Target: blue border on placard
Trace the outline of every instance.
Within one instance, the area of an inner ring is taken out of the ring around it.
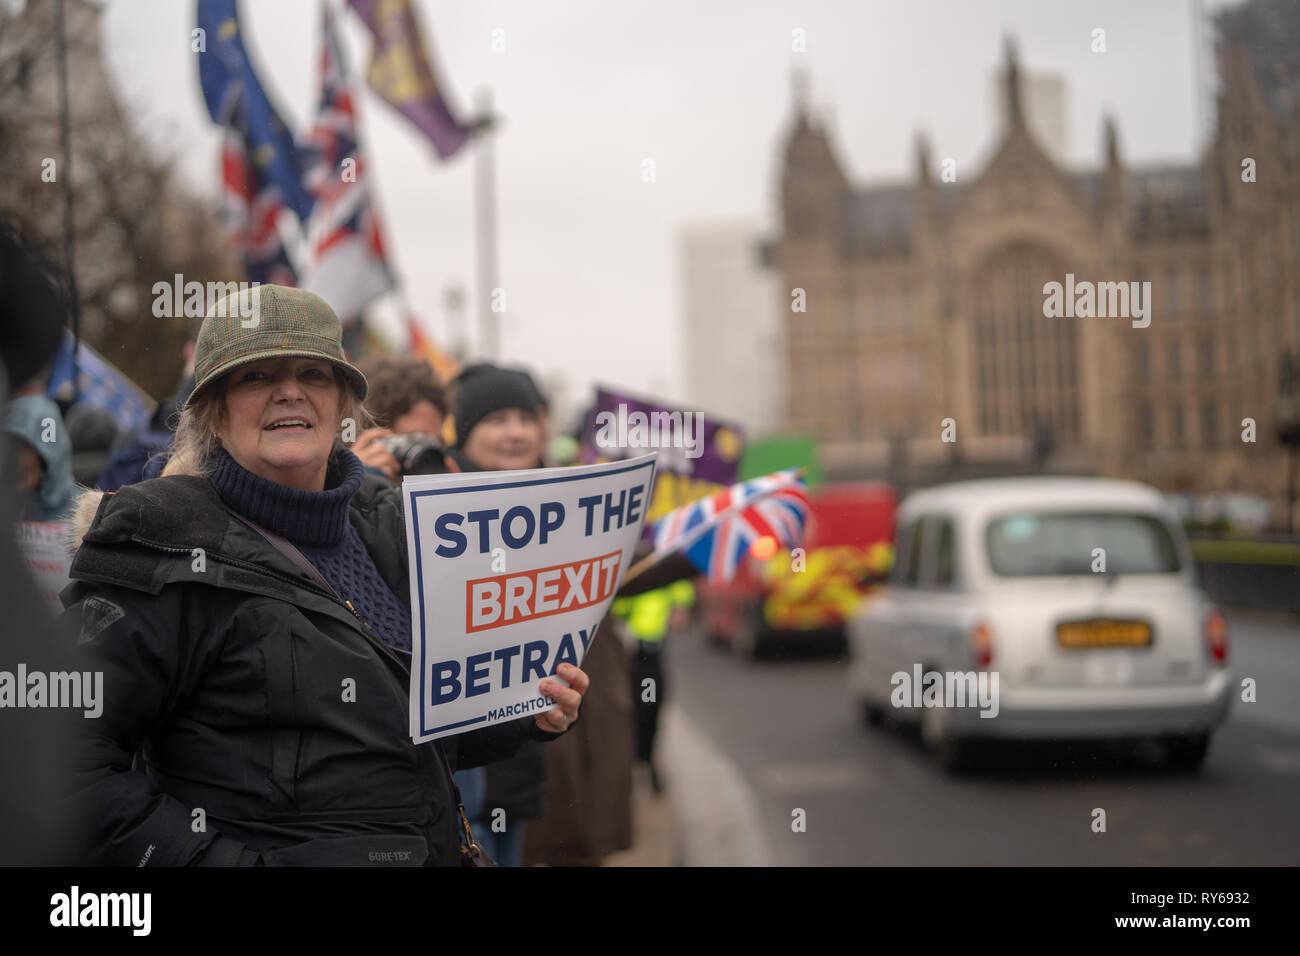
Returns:
[[[411,516],[414,535],[417,577],[419,636],[421,652],[421,665],[419,679],[420,696],[419,700],[420,728],[422,736],[486,721],[486,715],[436,727],[431,729],[425,726],[425,711],[423,704],[426,687],[426,635],[422,559],[418,510],[415,506],[415,498],[425,496],[524,487],[570,481],[589,480],[597,476],[587,475],[569,475],[463,487],[452,487],[444,489],[427,489],[407,492],[408,512]],[[605,472],[598,477],[609,477],[649,467],[652,481],[654,469],[657,459],[653,458],[647,462]],[[648,510],[650,503],[648,499],[644,504]]]

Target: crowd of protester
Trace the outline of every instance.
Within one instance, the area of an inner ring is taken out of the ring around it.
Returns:
[[[395,487],[408,475],[547,467],[573,463],[546,461],[550,428],[548,401],[528,371],[481,362],[467,365],[447,383],[419,356],[371,355],[353,365],[341,349],[316,353],[267,351],[259,363],[233,358],[230,343],[217,339],[216,323],[193,322],[177,387],[144,427],[121,431],[110,416],[84,400],[62,407],[46,394],[50,357],[7,366],[20,380],[5,404],[5,481],[13,490],[10,521],[60,524],[83,564],[99,550],[130,545],[107,545],[115,507],[119,525],[130,502],[160,502],[150,482],[163,476],[204,475],[211,484],[191,502],[166,502],[192,536],[204,508],[223,506],[264,534],[272,508],[335,508],[338,489],[367,502],[401,501]],[[472,746],[463,734],[453,776],[476,840],[502,865],[595,865],[632,845],[632,783],[634,758],[649,759],[644,726],[638,747],[633,674],[612,614],[601,626],[582,664],[580,719],[515,731],[509,741]],[[192,626],[188,618],[166,618],[154,633],[122,635],[100,661],[134,695],[129,716],[112,715],[93,784],[75,786],[89,821],[69,859],[132,865],[140,832],[183,843],[189,812],[164,805],[187,787],[179,782],[188,772],[214,785],[199,790],[215,805],[223,801],[213,774],[239,775],[250,768],[232,757],[196,768],[175,755],[184,747],[212,747],[223,728],[189,740],[148,729],[160,715],[137,709],[177,691],[148,683],[180,677],[139,670],[141,657],[173,655],[173,649],[149,646],[178,638],[165,629]],[[239,439],[228,417],[217,441],[194,434],[207,409],[253,388],[232,373],[248,367],[291,376],[310,373],[313,361],[319,372],[338,380],[343,401],[365,399],[354,413],[359,430],[344,459],[336,446],[316,485],[299,492],[241,468]],[[8,296],[6,346],[13,345],[18,325],[61,327],[66,310],[55,269],[27,252],[16,232],[4,235],[8,256],[0,298]],[[352,862],[344,850],[312,852],[258,851],[258,840],[321,847],[320,835],[239,825],[231,808],[226,837],[162,852],[155,863]],[[86,621],[89,606],[119,608],[148,619],[161,604],[108,583],[113,572],[79,570],[72,561],[72,582],[60,597],[67,609],[59,625],[81,630],[81,642],[97,645]],[[391,585],[405,569],[390,570],[371,551],[346,555],[348,543],[295,541],[315,575],[337,585],[360,568]],[[378,605],[358,608],[375,633],[390,627],[394,647],[409,646],[409,617]],[[320,321],[338,331],[337,319],[323,301],[295,289],[275,293],[296,308],[318,309]],[[30,815],[47,775],[31,774],[18,798]],[[241,608],[244,595],[208,588],[202,599]],[[409,741],[393,727],[393,765]],[[25,844],[15,834],[8,860],[27,863],[29,857],[12,849]],[[340,753],[339,766],[360,766],[363,755]],[[31,556],[13,553],[11,533],[5,558],[18,565]],[[373,721],[355,732],[363,736],[380,726]],[[47,622],[60,607],[39,609]],[[94,628],[115,627],[100,614]],[[94,548],[83,543],[93,525]],[[203,721],[192,709],[184,720]]]

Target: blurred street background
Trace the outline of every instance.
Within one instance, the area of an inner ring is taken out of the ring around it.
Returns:
[[[624,431],[611,445],[597,423],[631,410],[700,421],[698,449],[667,435],[646,523],[662,522],[745,482],[797,469],[809,502],[789,541],[758,519],[693,563],[694,586],[601,629],[626,652],[609,733],[620,782],[632,775],[634,837],[577,861],[632,865],[1295,864],[1300,857],[1300,148],[1300,5],[1293,0],[986,0],[797,0],[713,5],[342,0],[257,3],[228,0],[0,0],[0,214],[60,269],[71,306],[56,359],[14,393],[58,404],[73,446],[58,465],[30,419],[7,427],[27,448],[21,493],[28,569],[52,602],[66,576],[50,514],[27,508],[64,468],[65,488],[141,481],[144,456],[168,451],[173,411],[192,385],[193,340],[215,282],[272,282],[317,290],[338,313],[352,358],[414,358],[430,380],[412,447],[426,451],[449,433],[442,387],[482,360],[531,372],[550,467],[633,457],[651,446]],[[942,611],[956,657],[911,662],[993,668],[1072,700],[1070,646],[1113,663],[1135,710],[1205,693],[1161,727],[1110,740],[1080,717],[1080,740],[1001,741],[958,774],[940,766],[955,738],[923,734],[891,711],[869,726],[867,653]],[[1134,517],[1105,496],[1149,494],[1153,503],[1099,565],[1091,537],[1051,532],[1042,511],[1000,514],[1019,571],[996,567],[993,523],[962,527],[974,505],[909,514],[915,494],[956,483],[1026,479],[1038,490],[1068,476],[1087,482],[1068,508],[1105,519]],[[1043,659],[1006,665],[1031,603],[1048,617],[1029,642]],[[1075,621],[1080,582],[1092,576],[1113,607]],[[1103,646],[1112,626],[1131,629],[1129,645]],[[420,473],[393,458],[389,478]]]
[[[1234,706],[1200,774],[1193,777],[1163,768],[1153,747],[1005,744],[975,773],[955,778],[935,766],[913,731],[864,727],[847,691],[844,660],[823,654],[747,660],[719,651],[698,634],[683,635],[672,647],[673,710],[665,731],[663,760],[680,799],[678,833],[684,861],[696,865],[1185,865],[1294,865],[1299,831],[1292,809],[1300,795],[1300,702],[1291,690],[1300,679],[1296,618],[1247,608],[1230,611],[1237,675],[1260,675],[1260,702]],[[1091,832],[1089,815],[1096,806],[1108,810],[1108,833]],[[793,832],[791,813],[796,808],[807,810],[807,832]]]

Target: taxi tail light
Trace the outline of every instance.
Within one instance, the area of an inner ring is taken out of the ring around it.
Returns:
[[[1204,635],[1208,652],[1213,662],[1221,665],[1227,663],[1228,643],[1228,630],[1226,620],[1221,611],[1216,607],[1211,606],[1205,616],[1204,629]]]
[[[976,667],[984,669],[989,667],[993,659],[992,630],[988,623],[981,621],[974,626],[971,632],[971,639],[972,651]]]

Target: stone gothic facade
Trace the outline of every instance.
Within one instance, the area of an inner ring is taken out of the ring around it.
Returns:
[[[1215,135],[1198,165],[1137,169],[1125,165],[1117,129],[1107,120],[1101,169],[1071,173],[1054,163],[1026,127],[1015,54],[1009,45],[1004,75],[1006,108],[998,146],[983,169],[948,183],[921,138],[912,181],[869,188],[853,186],[824,127],[800,105],[785,141],[780,187],[783,230],[767,251],[780,280],[780,308],[787,324],[787,426],[818,437],[828,474],[846,478],[961,464],[963,473],[1048,470],[1137,478],[1169,491],[1254,493],[1270,497],[1279,516],[1285,506],[1285,451],[1275,432],[1280,356],[1300,349],[1300,105],[1253,58],[1248,39],[1240,36],[1221,53],[1222,87]],[[1123,317],[1047,317],[1044,286],[1074,282],[1150,283],[1149,324]],[[1242,442],[1243,419],[1255,420],[1255,443]],[[1289,23],[1300,46],[1300,15]]]

